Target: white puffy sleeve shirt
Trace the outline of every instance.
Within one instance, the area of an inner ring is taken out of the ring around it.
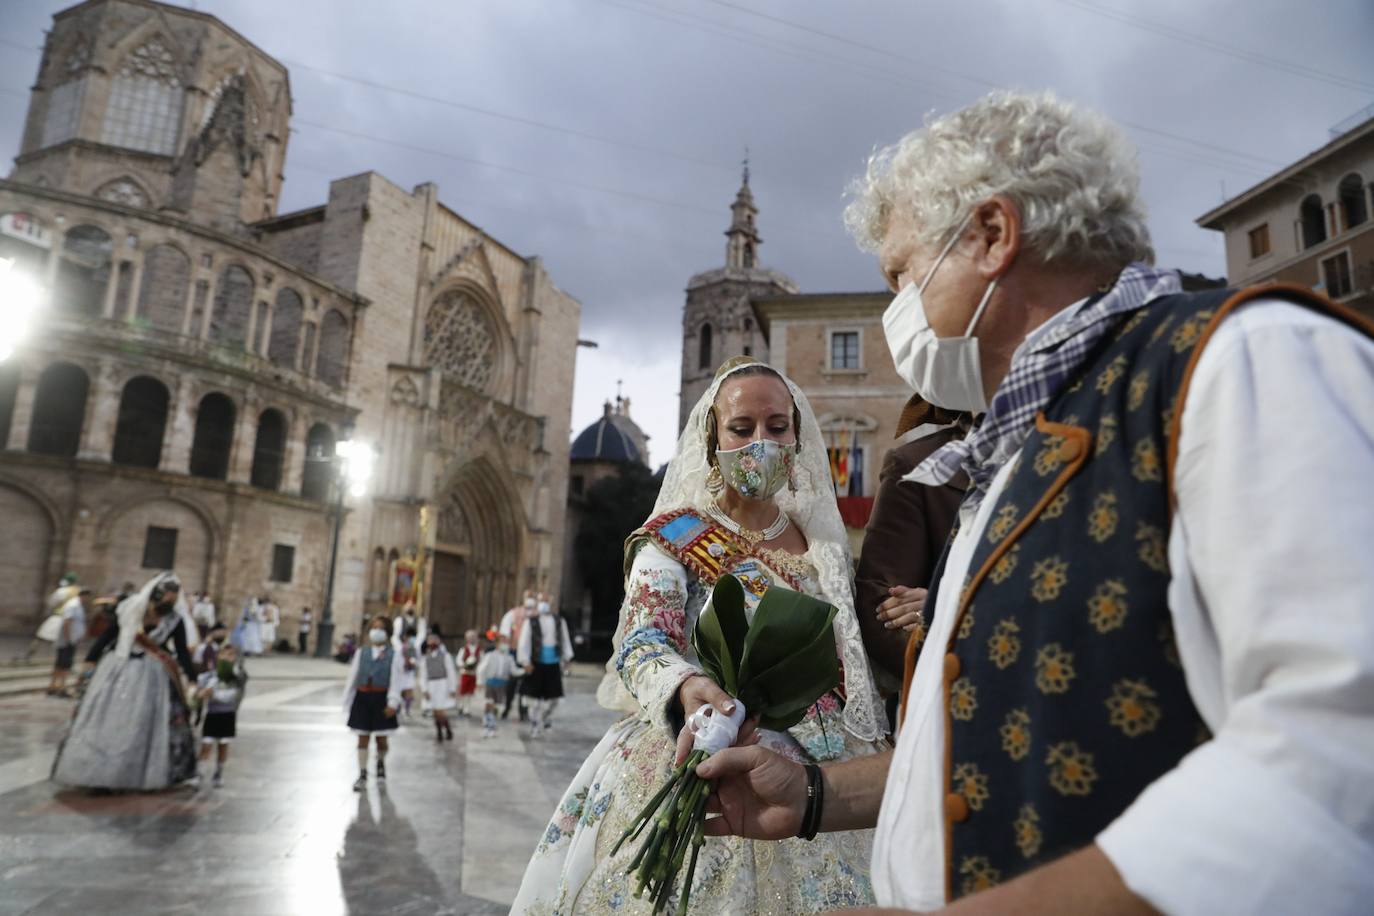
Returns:
[[[1165,913],[1202,916],[1220,913],[1363,914],[1374,911],[1374,343],[1331,319],[1287,302],[1260,299],[1223,322],[1198,361],[1185,405],[1174,481],[1178,503],[1169,541],[1169,606],[1191,697],[1214,735],[1150,787],[1096,839],[1129,888]],[[874,881],[880,904],[930,909],[943,902],[943,719],[921,693],[923,677],[938,685],[934,630],[921,659],[889,778],[875,848]],[[957,593],[971,557],[955,543],[939,597]],[[989,516],[981,512],[960,534],[977,539]],[[981,509],[990,507],[1007,476],[1000,473]]]

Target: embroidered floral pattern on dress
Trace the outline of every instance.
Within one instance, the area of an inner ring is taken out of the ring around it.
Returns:
[[[1109,579],[1100,584],[1088,601],[1089,621],[1100,634],[1119,628],[1124,622],[1129,608],[1126,600],[1127,588],[1124,582],[1118,579]]]
[[[1059,643],[1048,643],[1037,654],[1035,666],[1037,687],[1045,694],[1057,694],[1066,692],[1076,674],[1073,664],[1073,653],[1066,651]]]
[[[1156,729],[1163,712],[1155,701],[1157,693],[1142,680],[1124,679],[1113,685],[1112,695],[1106,701],[1110,724],[1118,728],[1129,737],[1136,737]]]
[[[1018,624],[1011,618],[999,621],[996,625],[993,632],[988,641],[989,657],[998,668],[1004,670],[1016,661],[1021,647],[1021,642],[1017,634],[1020,629]]]
[[[1024,708],[1018,708],[1010,711],[999,730],[1002,741],[1002,749],[1014,760],[1023,760],[1029,752],[1031,740],[1029,712]]]
[[[1046,765],[1050,767],[1050,782],[1053,788],[1065,795],[1085,796],[1091,793],[1093,785],[1098,777],[1094,766],[1093,755],[1081,750],[1075,741],[1058,742],[1049,749],[1046,759]]]

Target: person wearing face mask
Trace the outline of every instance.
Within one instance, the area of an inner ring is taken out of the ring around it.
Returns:
[[[448,715],[454,710],[459,688],[459,677],[454,658],[443,644],[438,633],[432,630],[426,635],[420,666],[423,673],[423,689],[426,708],[433,714],[436,730],[436,741],[452,740],[453,734]]]
[[[193,625],[178,610],[180,584],[172,573],[161,573],[118,604],[115,623],[106,628],[87,657],[94,670],[53,763],[52,779],[62,784],[93,789],[157,790],[188,781],[195,775],[195,741],[190,724],[190,709],[182,677],[194,682],[197,675],[187,645],[187,628]]]
[[[223,769],[228,757],[229,747],[236,735],[236,714],[245,694],[248,675],[233,646],[224,646],[218,655],[212,668],[202,673],[197,680],[197,698],[204,711],[199,761],[203,764],[209,760],[212,748],[215,752],[215,766],[212,777],[212,786],[219,789],[223,784]]]
[[[843,660],[843,686],[821,698],[797,725],[783,733],[757,729],[746,722],[738,741],[758,740],[805,765],[872,755],[885,746],[883,704],[868,669],[851,595],[848,542],[833,492],[824,440],[803,392],[774,369],[747,357],[724,364],[688,419],[651,516],[627,541],[625,598],[614,639],[614,652],[596,696],[604,707],[626,714],[603,737],[566,791],[525,874],[513,913],[608,912],[636,891],[627,869],[636,852],[635,844],[608,852],[629,822],[690,749],[692,737],[682,724],[707,704],[729,715],[736,702],[701,672],[689,637],[719,575],[729,573],[744,583],[748,614],[770,587],[807,592],[837,607],[835,649]],[[693,913],[810,913],[872,903],[867,871],[872,831],[856,831],[813,839],[792,838],[766,842],[728,838],[709,839],[701,849],[691,900]]]
[[[367,766],[370,742],[375,739],[376,748],[375,781],[380,785],[386,782],[385,759],[389,749],[389,739],[399,728],[397,714],[402,702],[400,687],[402,682],[403,666],[401,653],[390,641],[390,620],[378,614],[369,620],[365,643],[354,653],[347,678],[343,704],[349,729],[357,736],[357,755],[359,774],[353,785],[354,791],[365,791],[367,783]]]
[[[521,688],[522,696],[531,701],[533,706],[530,713],[531,737],[538,737],[541,731],[547,733],[552,727],[552,716],[564,694],[563,677],[573,658],[573,649],[566,620],[554,612],[548,594],[540,593],[537,597],[535,618],[528,621],[522,629],[517,648],[517,663],[525,673]]]
[[[216,623],[207,629],[206,639],[192,652],[192,658],[196,669],[199,674],[215,670],[216,661],[219,654],[227,644],[227,628],[221,623]]]
[[[521,604],[511,608],[503,615],[498,628],[498,634],[506,639],[511,657],[515,660],[518,646],[523,630],[528,620],[537,616],[537,603],[534,590],[525,590]],[[519,720],[524,723],[528,718],[528,711],[524,696],[520,689],[520,685],[523,678],[523,668],[517,665],[511,678],[507,681],[504,707],[501,715],[501,719],[507,719],[515,699],[519,696],[518,711]]]
[[[1374,324],[1298,284],[1183,293],[1177,273],[1154,267],[1132,148],[1116,125],[1050,95],[1000,92],[928,124],[875,157],[846,216],[898,293],[883,321],[897,369],[925,400],[949,409],[986,412],[975,432],[932,453],[912,476],[935,486],[963,470],[971,484],[927,602],[931,614],[925,641],[907,651],[902,728],[894,754],[825,769],[821,802],[807,801],[805,772],[760,748],[729,749],[701,764],[723,815],[707,831],[772,837],[808,815],[826,831],[878,825],[872,876],[884,911],[1050,914],[1366,913],[1374,889],[1374,735],[1374,570],[1365,553],[1374,535]]]

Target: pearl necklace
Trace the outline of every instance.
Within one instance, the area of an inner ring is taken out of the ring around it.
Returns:
[[[713,500],[707,506],[708,515],[752,546],[775,539],[783,534],[790,525],[790,520],[785,512],[779,507],[777,519],[765,529],[760,531],[745,528],[722,510]]]

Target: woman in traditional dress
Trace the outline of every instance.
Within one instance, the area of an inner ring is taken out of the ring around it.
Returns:
[[[261,655],[264,651],[261,623],[262,613],[257,598],[249,598],[245,604],[231,640],[244,656]]]
[[[144,790],[157,790],[188,780],[196,774],[195,744],[181,673],[193,681],[196,676],[188,647],[188,617],[179,611],[180,586],[172,573],[163,573],[149,581],[141,590],[119,603],[116,613],[117,625],[106,629],[89,656],[100,659],[53,764],[52,779],[63,784],[90,788]],[[112,652],[103,652],[106,643],[116,646]]]
[[[689,636],[718,576],[730,572],[744,583],[749,617],[762,594],[774,584],[820,597],[838,608],[834,633],[843,668],[842,687],[822,697],[788,732],[758,731],[760,742],[801,762],[833,761],[874,753],[885,747],[882,703],[869,672],[853,607],[847,539],[833,493],[824,441],[803,393],[773,369],[746,357],[727,361],[689,417],[650,520],[628,540],[626,595],[614,640],[615,650],[597,697],[603,706],[627,712],[592,752],[566,792],[527,869],[512,912],[521,914],[650,912],[652,902],[634,898],[635,879],[625,873],[639,845],[627,842],[614,857],[610,851],[627,825],[670,774],[685,717],[709,701],[720,708],[729,698],[700,672]],[[708,837],[698,863],[690,901],[695,912],[715,914],[806,913],[872,904],[868,875],[872,831],[856,831],[772,842]]]

